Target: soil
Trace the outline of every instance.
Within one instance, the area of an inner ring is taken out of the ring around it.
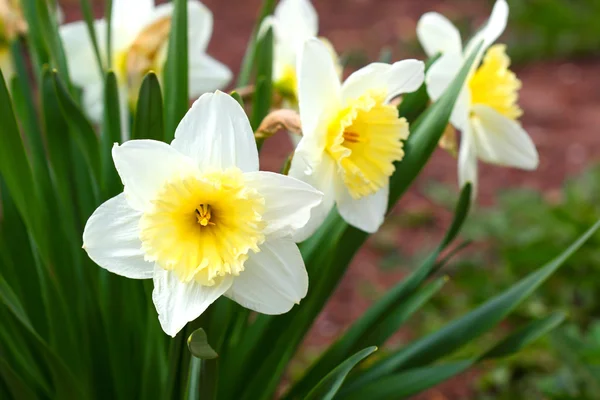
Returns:
[[[600,153],[600,60],[591,60],[543,62],[517,67],[516,72],[523,84],[519,103],[525,112],[522,122],[536,144],[540,155],[540,166],[534,173],[480,164],[479,206],[493,206],[496,194],[504,188],[531,188],[543,191],[551,196],[559,189],[565,178],[577,174],[585,167],[598,161]],[[477,26],[489,14],[489,2],[478,0],[314,0],[320,21],[320,35],[327,37],[339,53],[359,51],[375,61],[382,46],[390,46],[395,59],[422,56],[415,45],[415,27],[419,16],[428,11],[439,11],[451,19],[468,18]],[[372,245],[366,245],[358,254],[341,283],[315,324],[306,340],[306,348],[321,348],[335,339],[368,307],[372,300],[361,291],[361,283],[366,281],[382,291],[394,284],[403,277],[402,271],[387,272],[379,268],[380,255]],[[393,242],[404,252],[410,254],[421,248],[424,243],[434,243],[448,223],[451,215],[428,200],[422,190],[428,182],[433,181],[456,184],[456,160],[446,152],[438,150],[411,190],[396,206],[396,211],[428,211],[434,216],[433,222],[424,228],[399,231],[387,239]],[[235,73],[238,69],[259,8],[260,0],[231,1],[203,0],[213,12],[215,20],[213,37],[208,48],[209,54],[227,64]],[[435,400],[468,398],[473,371],[446,383],[418,397]],[[291,149],[285,136],[279,135],[268,141],[263,149],[262,168],[277,170]],[[76,0],[61,1],[68,21],[81,18]],[[101,2],[95,2],[94,7],[99,13],[102,9]],[[407,331],[404,339],[411,336]]]

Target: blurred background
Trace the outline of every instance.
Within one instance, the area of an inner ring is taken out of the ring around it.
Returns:
[[[393,339],[392,347],[437,328],[450,319],[467,311],[550,259],[600,217],[600,132],[600,0],[508,0],[511,10],[508,29],[499,42],[507,43],[515,72],[523,83],[519,102],[524,111],[522,122],[540,152],[540,169],[530,172],[481,165],[478,205],[464,230],[465,248],[445,270],[450,280],[440,295]],[[521,317],[542,316],[557,308],[568,313],[568,322],[543,341],[538,342],[514,358],[488,364],[444,384],[418,398],[425,399],[600,399],[600,244],[598,239],[589,241],[507,324],[518,324]],[[432,249],[451,216],[450,209],[457,196],[455,157],[439,149],[409,194],[397,205],[393,216],[359,253],[348,273],[317,322],[290,371],[291,378],[332,341],[379,296],[402,277]],[[453,21],[467,38],[488,16],[494,1],[479,0],[313,0],[319,15],[320,35],[327,37],[346,62],[346,73],[377,59],[425,58],[414,33],[419,16],[428,11],[438,11]],[[229,1],[203,0],[214,14],[214,31],[208,52],[237,72],[260,5],[260,0]],[[291,148],[283,134],[263,146],[262,169],[278,169]],[[68,22],[82,18],[77,0],[59,0]],[[103,13],[103,1],[94,2],[98,17]]]

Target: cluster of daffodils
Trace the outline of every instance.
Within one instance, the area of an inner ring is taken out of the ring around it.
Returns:
[[[308,293],[308,275],[296,243],[305,240],[317,230],[334,207],[348,224],[370,233],[379,230],[388,208],[389,180],[404,155],[403,142],[409,137],[409,124],[389,101],[426,84],[431,100],[436,101],[454,79],[466,58],[477,50],[476,61],[452,113],[451,122],[462,134],[459,156],[459,183],[476,182],[477,159],[496,164],[532,169],[539,163],[535,146],[516,119],[522,114],[517,104],[518,79],[509,69],[509,60],[502,45],[491,46],[505,28],[508,10],[505,0],[498,0],[489,21],[463,50],[458,32],[447,19],[436,13],[425,14],[418,24],[418,35],[428,55],[441,55],[426,74],[423,62],[415,60],[371,64],[355,72],[342,82],[337,56],[328,42],[317,38],[317,14],[308,0],[283,0],[261,30],[272,28],[275,36],[274,87],[299,111],[302,133],[287,176],[258,170],[259,162],[255,138],[243,108],[230,96],[221,92],[202,94],[179,124],[171,145],[151,140],[132,140],[113,147],[113,160],[124,185],[124,192],[101,205],[88,220],[83,237],[86,253],[101,267],[131,279],[154,279],[153,299],[164,331],[173,336],[222,295],[249,309],[268,314],[286,313]],[[119,77],[123,98],[132,103],[144,73],[150,70],[160,71],[164,62],[172,5],[155,6],[148,0],[113,1],[112,64]],[[190,92],[193,96],[225,86],[231,77],[228,69],[204,53],[212,28],[212,14],[197,1],[189,1]],[[93,68],[75,68],[85,62],[91,66],[92,49],[84,24],[79,22],[61,28],[75,81],[83,87],[86,107],[91,116],[100,116],[102,101],[101,78]],[[97,31],[106,30],[104,21],[97,21]]]

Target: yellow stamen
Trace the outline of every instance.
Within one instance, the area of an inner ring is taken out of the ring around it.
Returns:
[[[382,92],[370,92],[356,99],[351,100],[335,117],[328,126],[326,150],[336,162],[344,182],[352,197],[357,199],[374,193],[384,187],[395,170],[394,162],[401,160],[404,154],[402,141],[408,137],[408,124],[404,118],[398,118],[398,112],[396,107],[384,103],[385,96]]]
[[[264,200],[255,189],[248,188],[239,169],[228,170],[208,173],[201,176],[194,176],[173,180],[166,183],[152,203],[152,208],[144,213],[140,221],[140,237],[147,261],[154,262],[164,269],[173,271],[182,282],[196,281],[203,285],[212,286],[220,278],[227,275],[237,275],[244,270],[244,263],[248,256],[249,251],[260,252],[258,246],[264,242],[262,215],[264,211]]]
[[[294,66],[289,64],[284,65],[279,67],[281,69],[278,73],[279,77],[274,83],[275,88],[278,90],[282,97],[290,101],[295,102],[297,98],[297,81],[296,72]]]
[[[518,105],[518,91],[521,87],[521,83],[514,73],[508,69],[510,65],[510,58],[505,54],[506,45],[494,45],[488,49],[482,63],[469,82],[469,87],[471,92],[472,104],[482,104],[491,107],[501,114],[511,119],[516,120],[522,115],[522,111]]]

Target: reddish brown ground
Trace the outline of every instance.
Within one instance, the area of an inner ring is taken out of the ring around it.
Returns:
[[[528,187],[542,190],[550,194],[559,188],[565,177],[573,175],[600,159],[600,59],[574,62],[546,62],[518,68],[516,72],[523,82],[520,103],[525,112],[522,122],[538,147],[541,162],[538,171],[528,172],[496,167],[482,166],[480,172],[479,202],[485,205],[493,204],[495,194],[504,188]],[[480,22],[489,11],[487,2],[479,0],[444,1],[436,0],[314,0],[320,19],[320,34],[330,39],[339,53],[358,50],[366,52],[371,59],[376,59],[382,46],[389,46],[394,49],[394,56],[421,56],[402,48],[397,44],[413,42],[416,22],[422,13],[433,10],[441,12],[453,19],[468,17]],[[321,346],[332,341],[354,320],[364,311],[371,301],[361,293],[361,283],[367,281],[383,290],[401,279],[402,273],[382,271],[378,266],[378,255],[371,245],[362,249],[324,311],[319,317],[306,342],[308,348]],[[397,205],[398,210],[434,210],[435,222],[427,227],[398,232],[385,238],[409,254],[438,237],[450,218],[449,212],[437,208],[423,196],[421,190],[425,183],[432,180],[454,184],[456,180],[456,160],[444,152],[438,151],[412,189]],[[258,10],[259,0],[230,1],[216,0],[204,0],[215,15],[214,33],[208,52],[237,71]],[[439,400],[464,398],[469,396],[470,375],[466,374],[427,393],[422,398]],[[263,167],[276,170],[289,149],[286,145],[286,137],[271,139],[264,148],[265,154],[270,154]],[[68,21],[80,18],[76,0],[63,1]]]

